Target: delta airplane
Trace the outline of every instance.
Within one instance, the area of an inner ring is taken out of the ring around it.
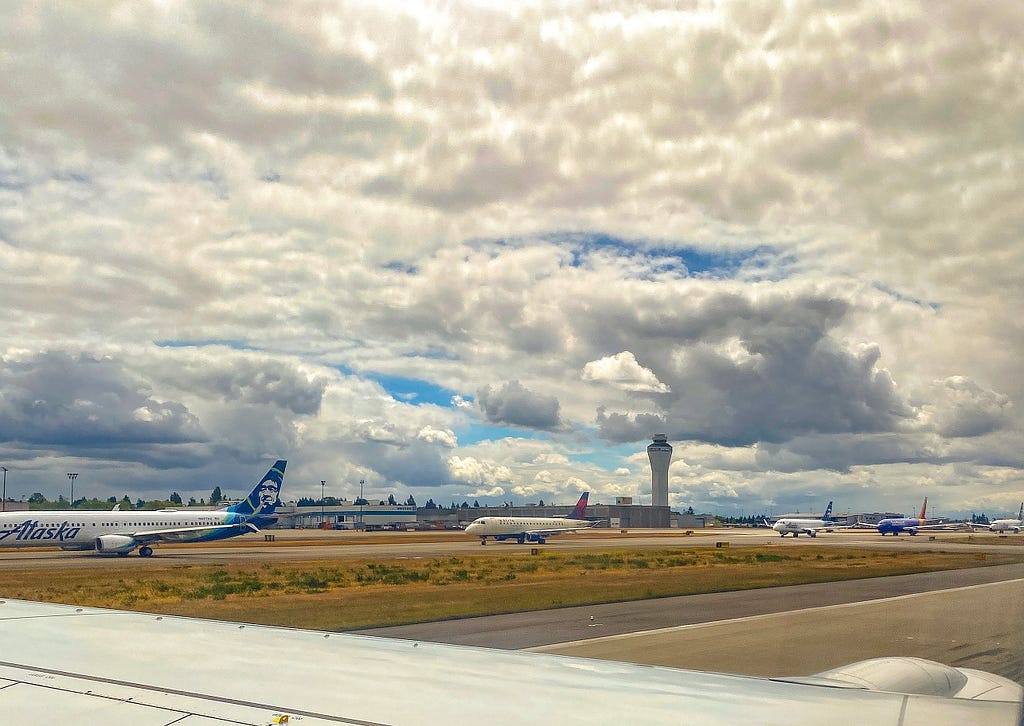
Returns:
[[[39,547],[55,546],[63,550],[95,550],[100,553],[125,556],[138,547],[141,558],[153,555],[152,544],[213,541],[259,531],[259,526],[275,523],[274,512],[280,504],[279,496],[287,461],[279,460],[256,485],[245,500],[220,510],[100,511],[85,510],[18,512],[0,513],[0,548]]]
[[[992,521],[987,527],[990,531],[997,532],[1004,532],[1011,531],[1017,535],[1024,527],[1024,501],[1021,505],[1016,519],[1000,519]],[[985,525],[974,525],[976,527]]]
[[[475,520],[465,528],[465,533],[481,537],[481,545],[486,544],[487,537],[491,536],[496,540],[516,539],[520,545],[527,541],[545,544],[547,536],[593,527],[598,523],[585,519],[589,492],[584,492],[580,497],[569,517],[482,517]]]
[[[821,531],[832,532],[838,525],[831,517],[833,502],[829,501],[824,513],[820,519],[782,518],[776,521],[771,527],[774,531],[778,531],[783,538],[789,532],[795,539],[802,532],[813,538]]]
[[[905,532],[912,536],[921,531],[951,530],[956,528],[952,525],[941,523],[935,518],[930,519],[926,518],[927,498],[925,496],[920,513],[917,518],[889,518],[879,521],[875,528],[883,536],[889,532],[894,536],[898,536],[900,532]]]
[[[877,726],[934,726],[940,724],[1021,725],[1024,688],[1002,676],[913,657],[881,657],[838,666],[811,676],[765,678],[539,653],[190,618],[0,598],[0,713],[4,724],[162,724],[224,726],[243,724],[429,726],[471,722],[499,726],[545,723],[733,726],[746,723],[773,726],[862,723]]]

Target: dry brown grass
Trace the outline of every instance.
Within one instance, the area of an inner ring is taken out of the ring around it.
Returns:
[[[65,570],[55,584],[53,570],[5,572],[2,596],[317,629],[340,630],[624,600],[882,576],[1024,561],[1020,555],[961,553],[888,552],[807,546],[784,553],[773,547],[734,548],[727,550],[594,551],[577,554],[544,552],[535,556],[522,552],[415,560],[378,559],[202,566],[148,564],[112,581],[109,568]]]

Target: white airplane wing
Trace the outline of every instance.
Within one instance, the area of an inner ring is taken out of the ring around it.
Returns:
[[[935,524],[930,524],[920,525],[914,528],[918,531],[958,531],[970,529],[969,525],[962,523],[937,523]]]
[[[591,528],[594,525],[585,525],[587,526],[557,527],[539,528],[526,530],[525,534],[533,536],[550,536],[572,531],[578,531]]]
[[[73,606],[0,600],[0,711],[6,724],[60,723],[147,726],[212,726],[232,724],[361,724],[365,726],[485,723],[489,726],[520,726],[533,723],[617,723],[650,726],[683,723],[701,725],[836,723],[848,714],[874,726],[933,726],[938,723],[1020,724],[1024,689],[1006,679],[931,663],[920,672],[883,659],[883,676],[867,666],[827,672],[801,682],[745,677],[562,656],[222,622]],[[888,684],[899,683],[901,692],[873,691]]]
[[[160,542],[189,542],[208,534],[218,531],[229,530],[241,531],[246,530],[258,533],[259,529],[253,524],[247,522],[239,524],[212,525],[156,529],[133,532],[129,535],[141,544]]]

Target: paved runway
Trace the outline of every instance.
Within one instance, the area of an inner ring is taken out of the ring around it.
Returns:
[[[385,557],[418,557],[529,552],[535,546],[491,542],[483,548],[476,539],[458,532],[418,533],[362,533],[345,531],[296,530],[272,530],[275,542],[266,542],[258,534],[215,543],[157,545],[152,560],[135,556],[121,558],[88,552],[63,552],[53,549],[25,550],[0,550],[0,569],[97,567],[107,563],[118,569],[161,562],[190,565]],[[823,534],[815,538],[782,538],[766,529],[706,531],[689,537],[677,530],[632,530],[624,535],[606,529],[551,538],[541,549],[566,552],[598,548],[645,549],[666,548],[715,547],[718,541],[737,546],[771,545],[781,547],[798,547],[811,545],[861,547],[882,549],[964,551],[999,551],[1024,554],[1024,536],[1000,537],[989,534],[974,535],[976,544],[957,543],[968,535],[956,533],[939,533],[927,536],[881,537],[877,533],[854,531]]]
[[[375,635],[513,649],[524,648],[571,655],[764,676],[804,675],[865,658],[886,655],[909,655],[990,671],[1024,683],[1024,564],[972,569],[606,604],[377,629],[362,632]]]
[[[1021,604],[1024,600],[1024,578],[1009,581],[915,594],[843,605],[834,605],[662,630],[545,647],[537,649],[561,654],[766,676],[802,675],[873,657],[907,655],[993,672],[1024,684],[1024,632],[1021,627]]]

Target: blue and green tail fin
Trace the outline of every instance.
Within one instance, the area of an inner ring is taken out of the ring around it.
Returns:
[[[264,476],[244,500],[228,507],[227,510],[236,514],[247,515],[259,514],[263,515],[272,514],[281,503],[279,497],[283,482],[286,460],[278,460]]]

